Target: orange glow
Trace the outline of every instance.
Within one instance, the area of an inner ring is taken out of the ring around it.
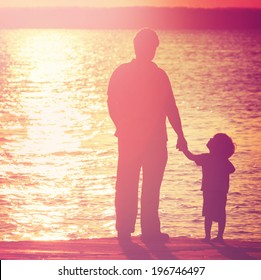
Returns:
[[[75,69],[72,59],[68,59],[71,55],[72,50],[65,48],[66,42],[63,38],[55,33],[39,33],[35,32],[25,39],[16,55],[18,60],[22,57],[28,57],[31,70],[26,78],[32,85],[41,85],[41,87],[35,89],[35,92],[24,92],[20,97],[21,104],[29,120],[31,120],[26,132],[27,137],[23,140],[23,144],[19,148],[19,152],[23,154],[42,154],[40,155],[63,153],[70,153],[79,150],[81,143],[77,137],[72,133],[68,133],[68,127],[74,127],[74,119],[78,119],[79,121],[86,122],[86,118],[82,121],[80,114],[73,106],[73,102],[67,102],[73,99],[74,92],[69,89],[60,95],[57,91],[57,85],[66,84],[69,80],[69,76],[68,71],[72,71],[71,68]],[[56,168],[48,170],[49,175],[55,178],[65,178],[69,167],[63,164]],[[44,163],[46,159],[44,156],[34,160],[38,165],[38,173],[45,174],[47,169]],[[88,130],[88,122],[83,129]],[[19,73],[12,74],[19,77]]]
[[[205,8],[224,7],[250,7],[261,8],[261,4],[260,0],[217,0],[213,1],[205,0],[201,0],[197,1],[193,0],[134,0],[109,0],[111,1],[103,0],[98,1],[94,0],[63,0],[59,1],[51,0],[41,0],[37,1],[31,0],[10,0],[8,1],[3,1],[0,3],[0,7],[83,7],[87,6],[100,7],[130,6],[154,6],[175,7],[179,6],[180,7],[201,7]]]

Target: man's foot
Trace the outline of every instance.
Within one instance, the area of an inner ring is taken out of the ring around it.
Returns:
[[[211,241],[213,242],[224,243],[224,241],[223,237],[215,237],[217,238],[213,238]]]
[[[127,232],[118,232],[117,238],[119,241],[120,242],[131,242],[131,234]]]
[[[145,243],[160,242],[165,242],[169,241],[170,238],[168,234],[164,233],[159,233],[155,234],[149,235],[145,234],[147,235],[142,234],[141,237],[141,241]]]
[[[202,239],[202,242],[209,243],[211,241],[210,237],[204,237],[206,238]]]

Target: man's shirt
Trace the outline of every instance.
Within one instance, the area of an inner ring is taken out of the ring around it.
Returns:
[[[171,110],[176,110],[176,105],[170,82],[166,73],[153,62],[144,62],[134,59],[130,62],[122,65],[117,68],[112,75],[109,83],[108,92],[108,103],[110,115],[116,127],[116,136],[123,139],[138,139],[148,141],[152,140],[159,141],[167,141],[166,118]]]

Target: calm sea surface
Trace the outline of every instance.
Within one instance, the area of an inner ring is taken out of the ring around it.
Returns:
[[[117,140],[114,136],[114,127],[107,113],[106,94],[108,79],[116,66],[133,58],[132,41],[135,31],[42,30],[0,30],[0,229],[0,240],[47,240],[104,237],[114,236],[114,188],[117,159]],[[226,238],[261,239],[260,140],[261,94],[261,33],[257,31],[187,31],[171,32],[159,31],[161,43],[154,61],[167,72],[173,86],[183,123],[184,131],[191,150],[196,153],[207,152],[206,143],[216,132],[224,132],[230,135],[237,145],[236,153],[231,159],[236,168],[236,173],[232,174],[227,206],[227,225],[225,234]],[[201,170],[175,149],[176,136],[169,126],[169,159],[162,187],[160,210],[163,231],[173,236],[203,237],[203,220],[201,216],[202,194],[200,190]],[[140,234],[139,222],[135,233]]]

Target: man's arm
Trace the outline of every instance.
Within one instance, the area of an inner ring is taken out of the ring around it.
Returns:
[[[178,150],[183,151],[187,149],[187,143],[185,138],[184,135],[182,127],[180,115],[174,99],[174,96],[173,99],[172,104],[173,105],[169,106],[168,115],[167,114],[170,123],[172,127],[176,133],[178,137],[176,147]]]
[[[187,143],[183,132],[181,120],[179,112],[172,89],[170,81],[166,73],[164,73],[165,79],[166,90],[167,98],[167,116],[172,127],[176,133],[178,137],[176,147],[179,151],[187,150]]]
[[[120,113],[119,97],[120,91],[119,87],[118,74],[117,68],[113,73],[110,79],[107,92],[108,97],[107,102],[109,113],[110,116],[116,128],[118,125],[118,123],[120,118],[121,112]]]

